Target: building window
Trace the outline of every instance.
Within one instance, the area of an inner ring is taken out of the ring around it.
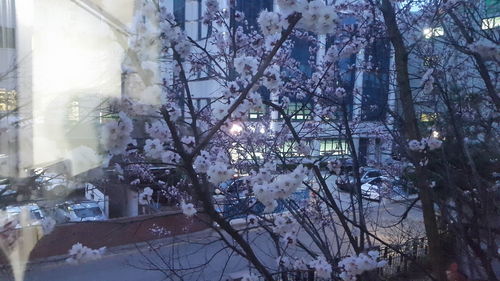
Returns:
[[[437,113],[421,113],[420,117],[420,121],[423,122],[432,122],[436,121],[437,117]]]
[[[435,28],[426,28],[423,30],[423,34],[426,39],[432,38],[433,37],[438,37],[444,35],[444,29],[441,27],[437,27]]]
[[[498,0],[485,0],[485,13],[487,17],[495,17],[500,15],[500,1]]]
[[[356,64],[357,54],[353,54],[348,57],[344,57],[339,59],[335,66],[338,71],[337,79],[338,81],[336,87],[343,87],[347,93],[353,93],[356,76]],[[332,46],[350,38],[348,34],[335,37],[331,35],[327,36],[326,41],[326,48],[327,50]],[[349,121],[352,117],[353,105],[353,95],[348,95],[348,99],[345,100],[347,107]],[[346,18],[342,20],[345,25],[355,29],[356,27],[354,19],[350,18]],[[335,98],[330,97],[326,97],[327,100],[331,100],[333,106],[335,103]],[[341,113],[338,111],[337,115]]]
[[[288,117],[289,116],[290,117],[292,121],[303,121],[310,120],[312,119],[311,110],[309,107],[309,104],[307,104],[299,102],[290,102],[288,106],[286,112]],[[280,115],[280,119],[284,118]]]
[[[201,110],[206,110],[210,109],[211,103],[211,99],[209,98],[194,98],[192,99],[193,105],[198,112],[203,111]]]
[[[384,40],[378,40],[365,49],[365,61],[371,63],[372,67],[371,71],[366,71],[363,76],[362,104],[361,108],[363,121],[379,121],[384,119],[388,95],[389,85],[390,50],[389,43]]]
[[[15,25],[14,0],[0,0],[0,48],[15,48],[15,31],[14,27]]]
[[[11,91],[4,89],[0,89],[0,111],[7,111],[14,110],[16,107],[17,102],[16,99],[16,92],[12,90],[13,91]]]
[[[299,65],[299,69],[302,73],[308,77],[311,77],[313,71],[310,63],[309,62],[311,58],[310,49],[314,46],[313,43],[306,39],[301,39],[294,37],[292,37],[294,44],[291,54],[291,57],[297,61]],[[315,56],[317,54],[314,54],[314,58]]]
[[[197,13],[198,17],[197,24],[197,36],[198,40],[201,40],[202,38],[202,34],[203,22],[202,24],[203,18],[203,9],[202,0],[197,0]],[[208,37],[208,34],[207,35]]]
[[[328,155],[347,155],[349,154],[349,150],[347,144],[345,140],[335,139],[321,139],[320,142],[320,154],[321,156]]]
[[[78,121],[80,120],[80,109],[79,102],[77,101],[72,101],[70,105],[69,113],[68,116],[68,120],[77,122]]]
[[[241,144],[239,145],[233,142],[233,146],[229,150],[230,155],[232,160],[236,162],[236,161],[247,160],[260,160],[264,159],[264,152],[261,147],[256,147],[255,150],[250,150],[244,149],[244,148]]]
[[[280,153],[282,157],[303,157],[307,155],[298,152],[297,146],[297,142],[293,141],[287,141],[280,147],[279,148],[279,153]],[[311,147],[311,143],[308,141],[306,142],[305,142],[307,146]]]
[[[492,29],[500,26],[500,16],[498,17],[486,18],[482,20],[482,27],[481,27],[483,30]]]
[[[0,26],[0,48],[15,48],[15,29],[13,28],[4,27]]]
[[[191,0],[185,2],[184,6],[180,3],[175,3],[174,11],[177,11],[177,15],[175,15],[176,20],[178,19],[183,20],[184,24],[184,30],[188,36],[199,41],[205,39],[210,36],[212,29],[212,24],[203,24],[204,14],[206,11],[206,7],[203,3],[203,0]],[[184,13],[184,18],[182,18],[183,16]]]
[[[254,121],[262,120],[265,115],[266,115],[266,111],[265,109],[261,110],[255,110],[251,109],[249,113],[249,120]]]
[[[244,19],[248,22],[248,26],[256,30],[260,30],[259,29],[257,22],[258,17],[261,11],[264,10],[273,11],[273,0],[238,0],[236,3],[236,10],[244,13]]]
[[[174,8],[174,16],[175,20],[180,26],[184,31],[185,28],[185,21],[186,9],[185,4],[186,4],[185,0],[174,0],[174,4],[173,2]]]

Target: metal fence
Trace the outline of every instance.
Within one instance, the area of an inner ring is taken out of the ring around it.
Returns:
[[[380,258],[388,262],[386,265],[378,270],[379,275],[385,278],[391,277],[411,271],[412,267],[418,262],[422,262],[428,254],[428,244],[426,238],[419,238],[417,239],[411,240],[403,244],[389,247],[383,246],[378,248],[380,254]],[[278,273],[273,276],[276,281],[317,281],[314,270],[307,271],[293,271],[282,273]]]
[[[428,252],[428,244],[426,238],[419,238],[407,242],[407,243],[390,248],[388,247],[381,247],[380,252],[381,258],[387,261],[387,263],[384,267],[379,269],[379,273],[381,276],[388,277],[400,274],[409,271],[416,262],[420,262],[427,256]],[[394,248],[398,250],[392,249]]]
[[[274,275],[274,280],[279,281],[316,281],[315,274],[314,270],[311,270],[307,271],[291,271],[283,273],[279,273]]]

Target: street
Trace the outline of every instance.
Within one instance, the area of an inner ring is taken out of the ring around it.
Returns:
[[[213,230],[208,230],[197,233],[150,244],[158,251],[151,250],[145,245],[136,247],[132,246],[125,249],[109,249],[103,258],[77,265],[68,264],[63,261],[32,264],[27,271],[25,281],[83,281],[94,280],[98,281],[173,280],[225,280],[230,274],[245,271],[249,266],[245,260],[226,247]],[[400,215],[405,212],[408,202],[400,203],[385,200],[379,202],[366,201],[367,225],[382,238],[386,237],[388,242],[398,242],[391,240],[398,239],[395,228],[383,228],[398,221]],[[276,267],[276,252],[271,239],[261,230],[249,231],[247,237],[258,257],[268,266],[272,268]],[[408,228],[416,230],[422,230],[422,226],[415,226],[420,220],[421,215],[417,208],[408,213],[407,221],[413,222]],[[338,201],[346,209],[350,197],[348,193],[338,192]],[[303,233],[298,236],[304,243],[314,249],[312,241],[307,241],[307,236]],[[298,250],[292,256],[299,257],[306,254]],[[176,268],[175,275],[170,269]],[[9,280],[4,276],[2,280]]]

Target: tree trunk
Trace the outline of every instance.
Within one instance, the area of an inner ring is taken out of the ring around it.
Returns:
[[[394,8],[389,0],[382,0],[380,7],[391,43],[392,43],[395,53],[396,78],[399,89],[399,98],[402,105],[406,137],[411,140],[420,140],[420,134],[417,123],[410,83],[410,79],[408,71],[408,53],[404,43],[402,34],[398,27]],[[440,239],[432,195],[432,191],[429,186],[426,179],[427,177],[425,169],[418,164],[418,155],[411,155],[417,157],[413,159],[416,169],[417,183],[420,199],[422,203],[424,224],[427,238],[428,238],[430,257],[433,267],[433,273],[436,279],[446,281],[445,269],[446,269],[444,254],[440,244]]]

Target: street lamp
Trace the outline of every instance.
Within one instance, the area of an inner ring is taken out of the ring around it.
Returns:
[[[230,129],[230,133],[234,135],[236,135],[243,131],[243,127],[239,124],[235,123],[233,123]]]

